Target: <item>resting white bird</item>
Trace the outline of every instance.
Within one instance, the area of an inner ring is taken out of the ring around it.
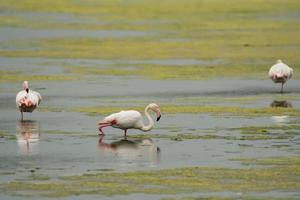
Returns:
[[[277,63],[272,66],[269,71],[269,76],[273,81],[275,83],[281,83],[281,93],[283,93],[283,86],[286,81],[292,77],[293,73],[293,69],[291,68],[280,60],[278,60]]]
[[[23,112],[33,112],[33,111],[40,103],[42,99],[41,95],[37,92],[29,89],[29,86],[28,81],[24,81],[22,85],[23,90],[19,92],[16,96],[16,104],[19,109],[21,113],[21,120],[23,120]]]
[[[153,120],[149,114],[149,110],[150,110],[156,113],[158,122],[161,116],[161,112],[160,109],[158,105],[154,103],[150,103],[145,109],[145,115],[148,120],[148,125],[144,125],[142,116],[140,112],[133,110],[123,111],[117,112],[119,113],[114,113],[106,117],[98,123],[99,127],[100,134],[98,135],[104,135],[104,133],[101,129],[108,126],[110,126],[124,130],[124,135],[126,138],[127,134],[127,129],[139,129],[143,131],[147,131],[151,130],[154,124]]]

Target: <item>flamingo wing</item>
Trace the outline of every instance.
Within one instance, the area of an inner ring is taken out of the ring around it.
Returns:
[[[137,111],[131,110],[127,110],[129,111],[121,111],[117,113],[114,113],[106,117],[98,123],[100,124],[98,125],[107,125],[109,124],[116,128],[126,129],[131,128],[137,128],[140,126],[140,122],[142,118],[141,114]]]
[[[23,98],[24,100],[25,96],[26,98],[27,92],[23,90],[19,92],[18,92],[16,96],[16,104],[17,106],[21,106],[21,102]]]
[[[293,69],[291,68],[287,65],[284,63],[280,62],[276,64],[275,64],[270,68],[268,76],[276,83],[279,82],[285,82],[292,77],[293,73]],[[278,75],[279,77],[279,78],[277,77]],[[280,78],[281,77],[283,78]]]
[[[42,96],[40,95],[41,94],[35,91],[31,91],[32,93],[35,97],[36,98],[38,99],[37,104],[38,106],[40,104],[42,100]]]
[[[127,111],[123,111],[119,112],[116,119],[117,121],[117,125],[121,128],[135,128],[139,127],[139,123],[140,123],[142,119],[142,115],[137,111],[133,110],[129,110]]]
[[[288,68],[290,69],[289,78],[292,78],[293,74],[293,69],[292,68]]]
[[[21,112],[32,112],[39,104],[41,100],[41,95],[38,93],[34,91],[29,90],[28,94],[25,90],[21,91],[16,95],[16,104],[19,108]]]
[[[34,91],[30,90],[29,89],[28,97],[27,97],[29,101],[31,101],[33,105],[38,106],[40,102],[40,94]]]

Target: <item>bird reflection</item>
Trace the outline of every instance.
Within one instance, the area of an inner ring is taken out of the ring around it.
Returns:
[[[291,102],[290,102],[283,100],[275,100],[269,105],[272,107],[279,107],[288,108],[292,108],[292,106]]]
[[[27,120],[23,121],[19,121],[17,128],[17,140],[19,148],[21,154],[36,153],[36,148],[39,142],[40,138],[40,130],[39,123],[35,121]]]
[[[153,143],[152,139],[148,138],[142,139],[134,139],[130,140],[127,138],[122,139],[111,143],[105,143],[104,140],[104,136],[100,136],[98,143],[98,146],[100,150],[106,153],[110,153],[120,158],[133,161],[134,160],[143,160],[145,159],[154,163],[151,164],[158,164],[160,160],[160,153],[161,151],[159,147],[154,148],[156,147]]]
[[[274,100],[270,105],[271,107],[280,108],[292,108],[292,103],[288,101],[284,100]],[[284,123],[288,121],[289,120],[289,116],[283,115],[281,116],[272,116],[271,119],[276,123]]]

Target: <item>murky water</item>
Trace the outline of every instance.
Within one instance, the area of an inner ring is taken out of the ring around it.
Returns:
[[[71,110],[78,107],[103,106],[144,106],[151,102],[155,102],[161,105],[172,104],[176,105],[217,106],[233,106],[245,108],[283,107],[300,109],[300,80],[290,80],[286,86],[286,93],[282,95],[278,94],[279,87],[266,79],[231,79],[193,80],[144,80],[140,77],[84,75],[79,80],[65,81],[34,81],[30,83],[32,88],[40,92],[44,99],[40,108],[30,114],[25,113],[25,121],[19,121],[19,113],[15,105],[15,94],[21,89],[21,82],[0,82],[0,184],[16,180],[24,180],[34,172],[45,175],[53,179],[63,176],[75,175],[93,172],[105,172],[110,171],[121,172],[141,170],[153,170],[199,166],[207,167],[246,168],[241,162],[234,159],[239,158],[262,158],[299,155],[300,149],[300,130],[293,130],[293,136],[286,138],[274,137],[286,134],[281,130],[272,132],[272,137],[268,139],[241,139],[243,135],[242,127],[261,127],[265,129],[276,126],[287,126],[299,123],[299,116],[240,116],[205,113],[193,114],[182,113],[172,114],[163,114],[161,121],[155,124],[155,128],[147,133],[156,137],[134,138],[124,139],[122,130],[110,128],[104,128],[106,134],[104,138],[98,137],[97,122],[105,116],[100,115],[92,116]],[[100,67],[113,65],[126,66],[133,64],[170,65],[175,66],[194,65],[217,65],[226,62],[220,59],[210,60],[184,59],[122,60],[72,59],[32,58],[20,57],[15,58],[5,57],[0,57],[0,70],[17,72],[23,75],[25,80],[28,74],[41,75],[70,74],[65,70],[65,66],[95,66]],[[11,28],[0,28],[0,45],[4,48],[16,48],[9,43],[13,40],[22,40],[30,38],[79,37],[95,37],[99,38],[116,37],[141,37],[146,35],[157,34],[141,31],[121,31],[117,30],[89,31],[31,29],[9,27]],[[72,23],[78,19],[87,23],[93,23],[87,18],[76,18],[75,16],[63,15],[40,14],[43,20],[56,22],[62,19]],[[113,199],[154,199],[175,196],[159,195],[130,194],[130,195],[113,196]],[[289,197],[299,196],[299,192],[275,191],[268,196]],[[179,134],[188,134],[208,137],[200,139],[176,139]],[[225,192],[214,193],[224,197],[237,197],[237,193]],[[33,20],[37,14],[33,13],[15,13]],[[99,196],[89,196],[69,197],[69,199],[95,199]],[[24,198],[11,195],[0,195],[6,199],[15,199]],[[142,133],[138,130],[129,130],[129,135],[138,135]],[[103,200],[111,198],[104,195]],[[209,191],[201,196],[210,195]]]
[[[0,164],[2,170],[15,171],[20,172],[19,176],[24,176],[31,169],[37,167],[44,173],[49,173],[57,176],[100,169],[131,170],[153,168],[157,169],[164,168],[201,165],[206,166],[216,166],[239,167],[239,163],[231,162],[230,158],[248,156],[252,157],[277,156],[291,154],[298,152],[288,150],[298,147],[289,141],[279,140],[287,144],[288,148],[272,148],[272,145],[279,141],[244,141],[252,147],[240,147],[239,144],[245,142],[228,140],[199,140],[171,141],[167,139],[153,139],[152,144],[127,146],[121,144],[115,148],[110,148],[111,143],[122,141],[122,130],[110,128],[105,129],[106,135],[101,144],[98,143],[97,128],[96,123],[104,116],[87,116],[83,113],[65,112],[42,112],[38,110],[30,114],[25,114],[25,122],[18,121],[19,115],[14,102],[15,92],[2,92],[0,96],[1,118],[1,130],[11,135],[16,136],[16,140],[10,140],[2,139],[1,150],[1,159],[6,160]],[[148,102],[154,101],[163,104],[182,95],[181,91],[185,89],[185,97],[207,97],[212,96],[225,99],[227,95],[244,96],[255,91],[254,88],[259,86],[262,81],[245,81],[241,80],[233,81],[224,81],[220,86],[216,80],[214,84],[208,84],[210,88],[202,86],[201,81],[147,81],[135,79],[116,81],[110,78],[102,78],[91,83],[84,81],[54,83],[50,82],[32,83],[33,87],[44,88],[41,92],[44,98],[41,107],[47,108],[53,106],[63,109],[71,107],[103,104],[118,105],[129,105],[132,100],[140,100],[139,104],[144,105]],[[161,122],[157,123],[155,129],[146,134],[165,134],[169,135],[181,133],[194,132],[198,134],[203,134],[207,131],[216,129],[221,130],[213,134],[235,134],[226,132],[231,128],[238,128],[244,126],[270,126],[291,121],[294,117],[250,117],[252,118],[215,116],[199,114],[169,114],[163,116]],[[274,86],[270,84],[262,90],[270,93],[266,98],[251,102],[249,107],[268,107],[272,102]],[[1,84],[1,89],[17,91],[20,84],[5,84]],[[298,81],[293,80],[289,85],[289,91],[297,90]],[[290,103],[295,107],[299,107],[299,100],[291,100]],[[139,130],[130,130],[128,134],[140,134]],[[248,89],[247,83],[251,84],[253,89]],[[235,87],[232,86],[239,81],[239,86]],[[206,105],[200,101],[198,105]],[[158,154],[157,146],[161,149]],[[135,84],[135,91],[131,90]],[[91,98],[82,98],[86,96]]]
[[[1,131],[8,135],[0,139],[0,170],[2,183],[31,176],[32,170],[52,178],[91,172],[112,171],[127,171],[157,169],[165,169],[177,167],[202,166],[238,168],[244,167],[240,162],[231,159],[242,157],[257,158],[298,155],[299,151],[299,139],[297,135],[291,139],[247,140],[223,139],[192,139],[180,141],[161,138],[124,140],[122,130],[110,128],[105,128],[106,136],[100,140],[96,124],[103,116],[88,116],[83,113],[69,112],[67,110],[72,108],[99,105],[123,106],[137,105],[144,105],[153,101],[159,104],[165,104],[171,102],[178,104],[197,105],[201,106],[208,105],[224,106],[225,105],[247,107],[291,106],[298,109],[300,105],[298,80],[293,80],[288,83],[288,93],[281,96],[275,93],[276,87],[268,80],[219,80],[197,81],[164,81],[144,80],[134,78],[98,77],[90,80],[58,82],[32,82],[32,87],[37,89],[44,97],[41,108],[54,108],[65,111],[57,112],[48,111],[44,112],[37,110],[30,114],[25,113],[25,122],[19,122],[19,113],[15,106],[15,93],[20,89],[20,83],[1,83],[0,104],[1,111],[0,122]],[[281,116],[265,117],[222,116],[206,114],[163,114],[162,119],[149,134],[168,135],[172,136],[189,133],[199,135],[228,136],[240,136],[239,131],[231,131],[232,128],[240,128],[244,126],[262,126],[288,125],[291,121],[300,119],[296,117]],[[253,99],[249,101],[225,101],[229,97]],[[4,59],[4,63],[8,62],[17,67],[20,60]],[[137,135],[141,133],[137,130],[130,130],[128,134]],[[48,73],[50,69],[46,65],[43,69]],[[31,63],[35,60],[28,60],[23,64]],[[288,103],[283,103],[286,94]],[[280,97],[280,101],[273,102]],[[40,62],[39,58],[36,62]]]

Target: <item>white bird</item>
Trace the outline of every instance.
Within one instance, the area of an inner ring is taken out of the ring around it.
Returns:
[[[148,125],[144,125],[142,116],[140,112],[133,110],[123,111],[117,112],[119,113],[114,113],[106,117],[98,123],[99,127],[100,134],[98,135],[104,135],[104,133],[101,129],[108,126],[110,126],[124,130],[124,136],[127,137],[127,129],[139,129],[143,131],[147,131],[151,130],[154,124],[153,120],[149,114],[150,110],[156,113],[158,122],[161,116],[161,112],[160,109],[158,105],[154,103],[152,103],[147,106],[146,107],[144,112],[146,117],[148,120]]]
[[[23,90],[19,92],[16,96],[16,104],[19,109],[21,113],[21,120],[23,120],[23,112],[33,112],[33,111],[40,103],[42,99],[41,95],[37,92],[29,89],[29,86],[28,81],[24,81],[22,85]]]
[[[293,69],[291,68],[280,60],[278,60],[277,63],[272,66],[269,71],[269,76],[273,81],[275,83],[281,83],[281,93],[283,93],[283,86],[286,81],[292,77],[293,73]]]

